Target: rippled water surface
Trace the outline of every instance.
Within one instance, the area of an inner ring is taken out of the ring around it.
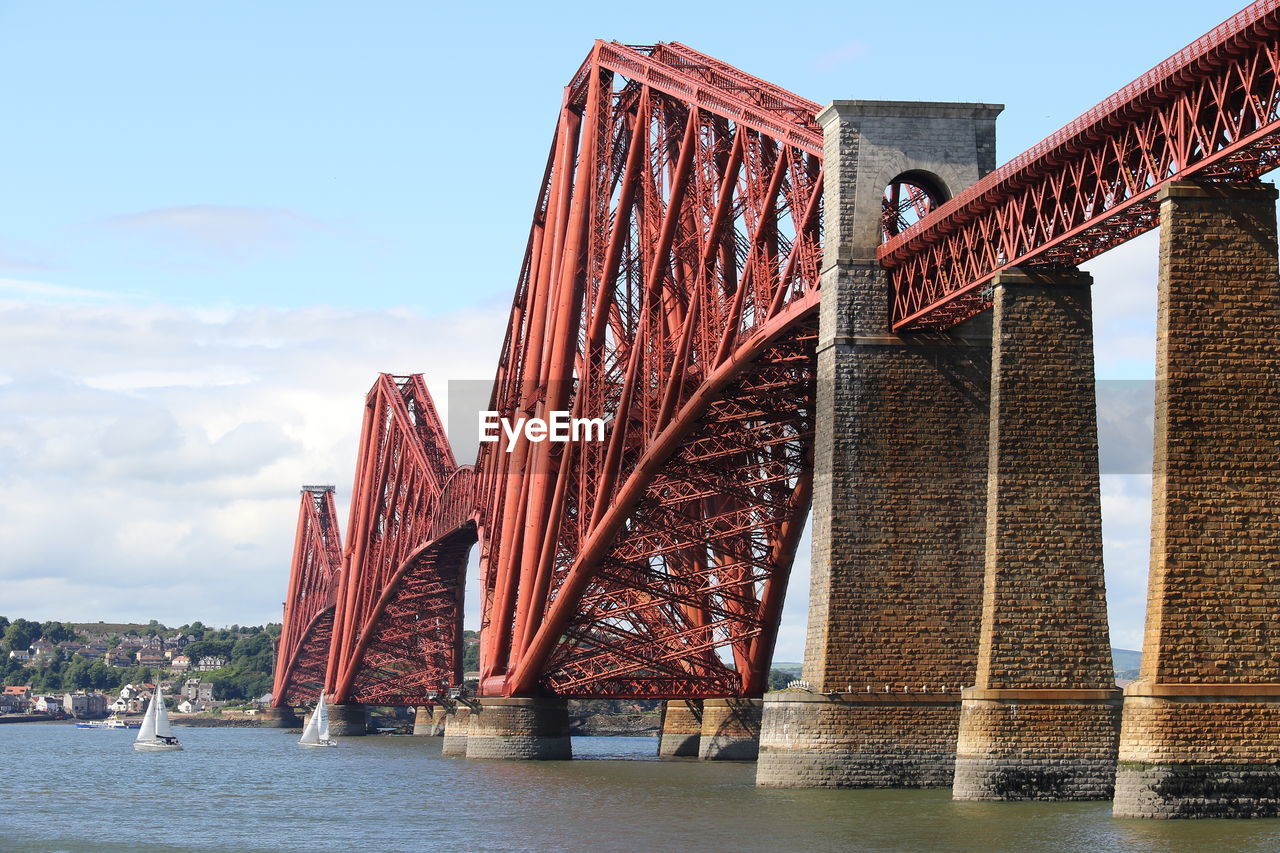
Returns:
[[[575,738],[576,761],[548,763],[481,762],[441,757],[439,738],[383,737],[344,739],[339,749],[303,750],[282,730],[182,728],[185,752],[142,754],[132,751],[130,734],[60,725],[17,724],[0,726],[0,750],[8,783],[0,804],[0,851],[289,851],[650,850],[775,851],[806,850],[929,851],[1280,851],[1280,821],[1147,822],[1111,819],[1108,804],[956,804],[942,791],[805,791],[758,789],[753,786],[754,764],[651,760],[657,742],[650,738]]]

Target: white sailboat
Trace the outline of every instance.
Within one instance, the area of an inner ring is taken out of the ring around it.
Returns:
[[[165,706],[162,692],[158,687],[150,701],[137,737],[134,743],[134,749],[138,751],[175,751],[183,748],[178,740],[173,734]]]
[[[324,694],[321,692],[317,705],[307,722],[299,743],[303,747],[336,747],[337,743],[331,738]]]

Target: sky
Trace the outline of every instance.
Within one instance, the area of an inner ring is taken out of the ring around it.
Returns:
[[[736,4],[643,3],[471,4],[392,2],[55,3],[0,1],[0,230],[0,615],[38,619],[259,624],[280,619],[301,483],[336,483],[344,520],[364,394],[379,371],[423,373],[438,400],[451,380],[485,380],[493,374],[562,89],[598,37],[635,44],[680,40],[822,104],[836,98],[981,101],[1007,105],[998,123],[998,161],[1014,156],[1238,10],[1238,0],[1171,6],[1150,0],[1045,4],[979,2]],[[1098,374],[1103,379],[1145,379],[1153,376],[1155,243],[1152,234],[1094,260]],[[1103,476],[1104,525],[1113,643],[1139,649],[1145,596],[1150,478],[1132,473]],[[788,597],[776,660],[799,661],[803,651],[808,556],[806,539]]]

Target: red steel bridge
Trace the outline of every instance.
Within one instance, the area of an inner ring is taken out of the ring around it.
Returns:
[[[678,43],[635,46],[597,41],[567,87],[538,193],[490,408],[511,420],[562,411],[608,419],[605,440],[562,443],[516,440],[484,445],[475,466],[457,467],[422,376],[380,376],[367,398],[345,547],[340,547],[331,487],[304,487],[276,674],[277,705],[312,700],[322,685],[335,703],[418,704],[461,684],[461,620],[465,567],[471,545],[480,542],[482,621],[480,656],[482,696],[677,697],[758,696],[764,688],[788,576],[810,501],[823,206],[823,138],[814,118],[820,106]],[[893,282],[887,328],[902,333],[949,328],[989,308],[986,286],[995,273],[1014,266],[1074,266],[1156,226],[1157,188],[1172,180],[1250,181],[1280,164],[1280,0],[1253,4],[950,200],[906,176],[886,187],[880,260]]]

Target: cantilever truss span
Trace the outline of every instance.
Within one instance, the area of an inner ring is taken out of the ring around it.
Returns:
[[[333,626],[334,609],[341,571],[341,543],[335,507],[333,486],[304,486],[302,490],[288,594],[285,602],[281,636],[278,644],[272,696],[275,707],[314,701],[324,684]]]
[[[508,695],[716,696],[760,693],[764,687],[785,585],[810,495],[816,302],[821,232],[821,135],[814,122],[815,105],[677,43],[641,48],[598,42],[567,89],[540,191],[491,407],[509,418],[560,411],[608,419],[604,442],[487,444],[478,463],[479,505],[488,543],[482,558],[482,692]]]
[[[383,373],[368,394],[353,491],[342,581],[338,591],[326,682],[334,701],[392,705],[426,702],[431,692],[460,683],[462,604],[467,553],[476,536],[471,507],[470,468],[458,468],[422,375],[398,376]]]

